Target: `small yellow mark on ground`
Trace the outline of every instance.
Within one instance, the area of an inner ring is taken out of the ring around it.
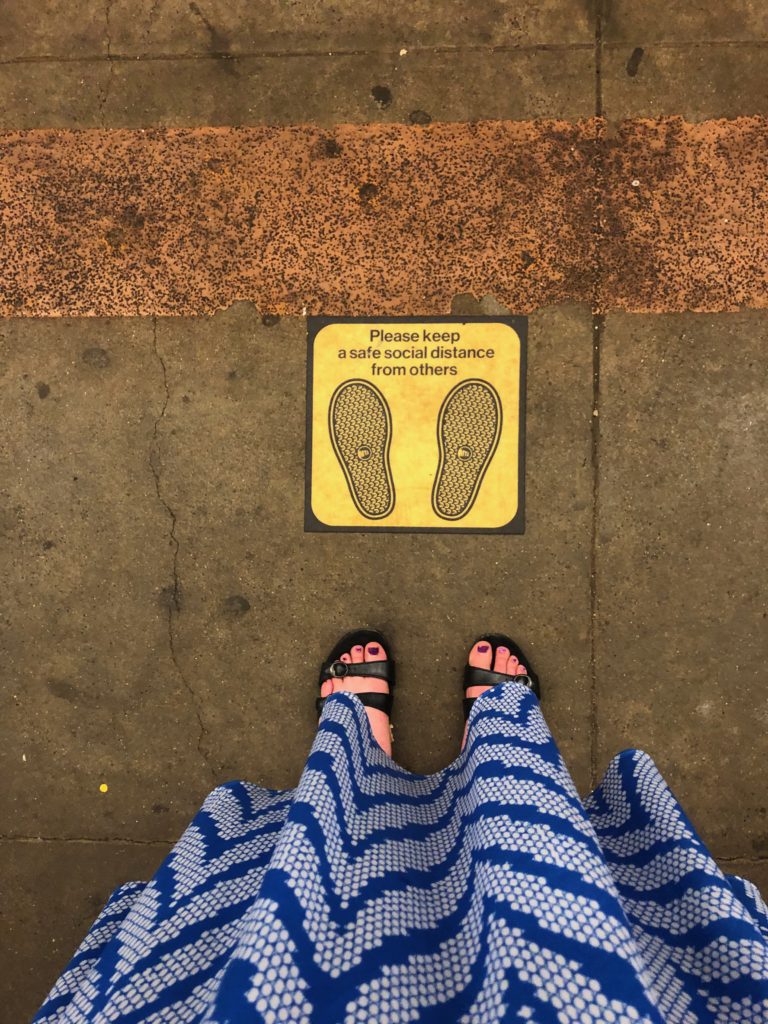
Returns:
[[[101,783],[99,787],[99,791],[102,793],[107,793],[109,788],[108,784],[104,783]]]
[[[522,318],[446,318],[373,320],[313,318],[309,329],[308,438],[306,525],[307,530],[523,531],[523,401],[526,321]]]

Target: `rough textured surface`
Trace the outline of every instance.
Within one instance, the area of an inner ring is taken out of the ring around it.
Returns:
[[[19,315],[206,314],[240,299],[253,300],[263,311],[338,314],[370,312],[372,302],[380,313],[447,311],[455,293],[494,294],[526,311],[567,298],[589,299],[591,288],[595,125],[560,122],[522,123],[487,122],[473,125],[341,126],[329,131],[307,126],[279,128],[13,133],[5,137],[0,182],[4,244],[0,264],[4,285],[0,313]]]
[[[768,603],[764,570],[768,548],[768,483],[764,469],[768,438],[764,361],[768,332],[764,316],[757,313],[715,317],[663,316],[651,320],[616,314],[607,319],[601,366],[596,581],[599,611],[595,637],[598,720],[598,766],[601,770],[617,748],[640,746],[655,758],[681,802],[715,852],[730,858],[768,856],[768,811],[765,788],[766,724],[765,676]]]
[[[0,176],[4,246],[0,262],[4,283],[0,312],[6,315],[176,315],[209,313],[246,298],[265,311],[336,314],[446,312],[455,293],[489,294],[521,312],[566,300],[595,301],[598,309],[715,311],[768,305],[768,242],[763,228],[768,202],[762,187],[768,168],[768,121],[759,117],[688,124],[679,118],[621,123],[614,138],[603,139],[602,121],[483,122],[476,124],[311,127],[69,132],[34,131],[7,134]]]
[[[642,311],[713,311],[768,306],[768,237],[765,230],[768,202],[765,183],[768,172],[768,120],[755,117],[690,125],[675,117],[657,121],[636,121],[620,125],[608,151],[605,167],[606,190],[603,205],[601,307]]]

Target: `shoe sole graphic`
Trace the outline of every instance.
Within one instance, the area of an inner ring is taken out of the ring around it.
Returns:
[[[499,395],[489,382],[478,379],[470,379],[457,384],[444,399],[438,417],[437,431],[439,462],[432,493],[432,506],[436,515],[443,519],[455,521],[466,516],[473,506],[500,439],[502,424],[502,408]]]
[[[353,379],[341,383],[333,393],[329,407],[329,430],[334,451],[345,476],[354,505],[361,515],[369,519],[381,519],[391,514],[395,503],[395,491],[391,473],[389,456],[392,433],[391,413],[385,398],[373,384],[363,380]]]

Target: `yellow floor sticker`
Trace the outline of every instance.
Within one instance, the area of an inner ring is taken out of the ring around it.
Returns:
[[[526,321],[525,317],[400,319],[318,318],[309,320],[307,431],[306,530],[459,531],[523,533],[524,526],[524,406]]]

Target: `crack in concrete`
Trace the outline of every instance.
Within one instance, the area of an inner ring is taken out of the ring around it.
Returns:
[[[57,64],[96,63],[108,60],[116,62],[179,61],[216,61],[232,59],[265,59],[306,58],[331,59],[349,57],[393,56],[399,50],[395,44],[381,48],[297,49],[257,49],[237,51],[224,55],[207,51],[177,53],[166,51],[155,53],[111,53],[108,58],[103,54],[85,54],[74,56],[62,54],[22,54],[0,60],[0,66],[19,64]],[[531,54],[541,52],[574,52],[594,49],[594,42],[574,42],[570,43],[486,44],[441,44],[430,46],[408,45],[409,55],[459,55],[465,53],[492,54]],[[653,43],[654,50],[677,50],[727,47],[762,50],[768,48],[768,40],[746,40],[721,38],[691,41],[660,40]],[[626,49],[626,43],[607,43],[605,49]]]
[[[198,694],[183,671],[177,654],[174,629],[175,617],[180,613],[182,605],[181,596],[182,592],[179,571],[179,558],[180,544],[176,534],[177,524],[177,514],[164,497],[161,484],[160,453],[160,425],[165,416],[170,400],[170,390],[166,363],[158,347],[157,324],[157,317],[152,317],[152,350],[161,367],[164,392],[164,398],[161,410],[154,422],[152,436],[152,442],[148,460],[155,484],[156,494],[170,521],[168,536],[172,554],[172,583],[167,608],[168,639],[170,655],[178,676],[191,699],[191,703],[197,719],[199,730],[196,746],[199,754],[210,773],[214,776],[214,771],[210,761],[210,753],[204,743],[207,732],[202,713],[202,706]]]
[[[594,219],[592,228],[596,243],[594,249],[592,308],[592,406],[590,440],[592,483],[592,509],[590,539],[590,634],[589,729],[590,782],[593,789],[598,783],[598,748],[599,726],[597,651],[597,633],[599,622],[599,598],[597,582],[597,559],[599,515],[600,365],[604,318],[599,312],[600,292],[603,270],[600,241],[604,227],[605,161],[604,156],[605,126],[599,129],[594,157]],[[595,70],[595,116],[601,120],[603,115],[602,72],[604,0],[597,0],[595,14],[594,58]]]
[[[117,844],[133,846],[153,846],[172,847],[178,840],[172,839],[146,840],[122,837],[70,837],[48,836],[0,836],[0,842],[10,843],[11,842],[25,844],[56,843],[89,844]]]
[[[143,35],[145,46],[149,44],[149,39],[153,25],[158,13],[160,5],[160,0],[153,0],[148,13],[147,22],[147,26]]]
[[[113,0],[106,0],[105,9],[105,26],[106,54],[105,59],[107,64],[108,72],[105,86],[100,90],[99,113],[102,126],[106,128],[106,115],[105,110],[111,91],[115,72],[112,51],[111,26],[111,11]]]

